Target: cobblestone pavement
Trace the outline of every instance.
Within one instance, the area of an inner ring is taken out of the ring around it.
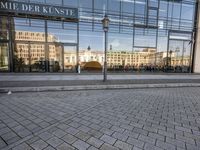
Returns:
[[[200,149],[200,88],[173,88],[163,89],[149,89],[127,90],[115,90],[79,91],[57,92],[23,93],[15,93],[10,95],[0,94],[0,149],[5,150],[9,149],[16,150],[72,150],[76,149],[85,150],[85,149],[92,150],[120,150],[185,150],[196,150]]]

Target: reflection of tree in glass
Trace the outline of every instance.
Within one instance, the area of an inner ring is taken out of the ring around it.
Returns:
[[[25,64],[24,58],[20,57],[20,59],[17,54],[17,49],[14,49],[14,57],[15,71],[22,72],[24,72],[24,68]],[[22,50],[20,47],[20,52],[21,54]]]

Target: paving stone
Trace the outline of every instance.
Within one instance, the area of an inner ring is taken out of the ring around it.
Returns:
[[[117,142],[113,145],[123,150],[132,150],[132,148],[133,146],[122,141],[117,140]]]
[[[136,139],[134,138],[129,137],[127,141],[127,143],[131,144],[132,145],[136,146],[140,148],[143,148],[144,146],[144,142]]]
[[[84,141],[85,141],[91,137],[90,135],[82,131],[81,131],[79,132],[75,135],[75,136],[80,139]]]
[[[39,140],[35,142],[30,145],[32,147],[36,150],[41,150],[48,146],[49,145],[45,142],[41,140]]]
[[[99,138],[104,134],[100,132],[95,130],[91,130],[87,133],[94,137]]]
[[[112,125],[111,130],[122,133],[126,130],[117,126],[113,126]]]
[[[0,138],[0,149],[8,145]]]
[[[66,143],[64,143],[60,145],[55,149],[60,150],[75,150],[75,148]]]
[[[88,138],[87,144],[88,142],[91,146],[92,145],[97,148],[101,147],[101,146],[104,142],[96,138],[92,137],[89,139]]]
[[[70,128],[66,129],[66,132],[73,135],[77,134],[80,130],[77,129],[72,127],[68,127]]]
[[[122,141],[126,141],[128,138],[127,134],[122,133],[124,134],[117,132],[116,132],[111,136]]]
[[[115,143],[116,139],[112,137],[105,134],[100,138],[100,139],[105,142],[112,145]]]
[[[86,126],[82,125],[78,128],[78,129],[84,132],[87,132],[91,130],[92,129]]]
[[[80,150],[86,150],[89,146],[90,148],[90,145],[83,141],[79,140],[78,140],[72,144],[74,147]]]
[[[199,110],[200,103],[199,99],[200,95],[200,88],[184,87],[186,88],[165,88],[142,90],[144,89],[132,90],[128,89],[123,91],[119,90],[87,91],[43,92],[33,93],[34,92],[24,93],[17,93],[9,95],[1,95],[0,102],[3,105],[0,105],[0,135],[5,139],[8,144],[12,144],[25,137],[33,134],[34,138],[25,141],[28,146],[39,140],[43,140],[45,142],[51,139],[51,134],[54,133],[62,142],[54,145],[54,150],[63,143],[65,142],[71,146],[79,139],[89,145],[88,149],[97,148],[87,141],[92,137],[104,142],[108,142],[100,146],[99,149],[103,147],[116,148],[115,143],[119,140],[133,146],[133,149],[174,149],[178,150],[185,149],[199,149],[200,137],[199,125],[200,121],[199,117],[200,109]],[[48,134],[41,134],[36,136],[36,132],[40,131],[44,128]],[[104,135],[113,138],[115,142],[114,143],[110,140],[101,139]],[[49,125],[56,123],[57,125],[47,130],[46,129]],[[17,136],[12,135],[12,130],[16,132]],[[84,112],[83,111],[90,107],[92,108]],[[69,133],[63,136],[63,132]],[[75,115],[73,117],[68,119],[71,115]],[[109,141],[114,144],[108,144]],[[52,149],[52,146],[47,146]],[[81,113],[76,115],[75,113]],[[157,141],[155,146],[155,140]]]
[[[56,137],[54,137],[50,138],[48,141],[47,139],[47,143],[51,145],[53,148],[54,146],[54,148],[63,143],[64,142],[60,139]]]
[[[89,150],[100,150],[92,146],[87,149]]]
[[[63,137],[61,139],[66,142],[70,144],[74,143],[77,139],[75,136],[68,134]]]
[[[58,137],[59,138],[60,138],[67,134],[67,133],[62,130],[58,129],[56,130],[55,130],[52,134]]]
[[[119,150],[119,148],[113,146],[105,143],[101,146],[100,150]]]
[[[6,143],[9,145],[14,143],[20,140],[21,138],[18,136],[16,136],[11,138],[7,140],[6,139]]]
[[[45,150],[56,150],[56,149],[50,146],[49,146],[44,149]]]
[[[34,150],[32,148],[25,143],[23,143],[18,145],[15,147],[11,149],[13,150]]]
[[[30,145],[31,144],[41,139],[37,136],[35,136],[31,138],[26,141],[26,143]]]
[[[159,148],[163,148],[167,150],[176,150],[176,146],[173,145],[162,141],[157,140],[156,142],[156,146],[161,147]]]
[[[46,140],[50,139],[53,135],[47,132],[44,132],[38,135],[41,139]]]
[[[145,143],[144,150],[165,150],[161,148],[151,144],[147,143]]]
[[[142,135],[140,135],[138,139],[145,142],[149,143],[153,145],[155,145],[156,139],[154,139],[154,138]]]

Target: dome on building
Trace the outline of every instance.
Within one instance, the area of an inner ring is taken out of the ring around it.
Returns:
[[[89,61],[91,62],[87,62],[84,66],[84,69],[87,70],[102,70],[102,67],[100,63],[96,61]]]

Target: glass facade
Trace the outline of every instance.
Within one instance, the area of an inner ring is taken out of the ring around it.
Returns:
[[[195,16],[196,0],[179,0],[175,1],[169,0],[55,0],[22,0],[26,2],[67,7],[78,8],[79,12],[79,16],[78,21],[69,20],[68,22],[62,19],[43,17],[23,15],[7,16],[0,16],[0,71],[29,72],[76,72],[79,65],[81,69],[81,72],[102,71],[104,59],[104,35],[101,21],[106,13],[110,20],[108,35],[108,48],[107,57],[108,71],[113,72],[152,71],[157,72],[169,71],[172,72],[190,72],[192,63],[193,44],[195,24]]]

